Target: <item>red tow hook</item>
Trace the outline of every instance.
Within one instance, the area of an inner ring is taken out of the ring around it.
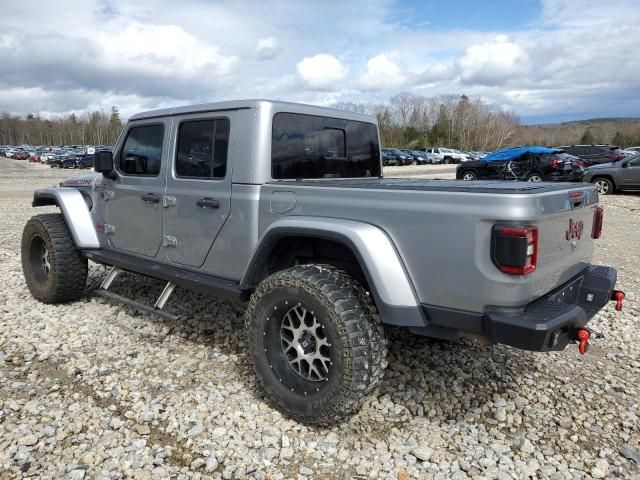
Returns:
[[[581,328],[576,331],[576,338],[578,342],[578,346],[580,354],[584,355],[587,351],[589,346],[590,333],[589,329]]]
[[[618,290],[614,290],[611,295],[611,299],[616,301],[615,310],[618,311],[622,311],[623,305],[623,301],[625,297],[625,296],[624,292]]]

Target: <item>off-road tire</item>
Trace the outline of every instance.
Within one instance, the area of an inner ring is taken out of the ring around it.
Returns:
[[[75,246],[70,232],[62,214],[41,214],[33,217],[27,222],[23,231],[21,246],[21,256],[23,272],[27,285],[32,295],[38,300],[44,303],[56,303],[77,300],[82,296],[85,289],[88,272],[88,263]],[[42,263],[42,247],[47,249],[49,269],[48,274]]]
[[[275,273],[261,282],[251,297],[245,315],[245,332],[248,355],[256,373],[258,385],[272,405],[290,417],[307,424],[330,425],[357,411],[368,396],[372,394],[382,379],[386,365],[387,345],[383,327],[370,295],[347,273],[330,266],[320,265],[300,265]],[[322,326],[321,332],[331,344],[331,361],[326,380],[314,382],[296,377],[297,373],[288,362],[281,344],[272,339],[288,309],[296,305],[305,305]]]

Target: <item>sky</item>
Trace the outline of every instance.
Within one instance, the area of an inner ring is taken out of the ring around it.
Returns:
[[[467,94],[515,112],[525,124],[600,117],[640,117],[640,0],[433,0],[261,0],[214,1],[210,0],[137,0],[133,2],[110,0],[0,0],[0,112],[53,116],[117,106],[124,118],[142,110],[230,99],[263,98],[327,105],[337,102],[381,102],[402,91],[428,96]]]

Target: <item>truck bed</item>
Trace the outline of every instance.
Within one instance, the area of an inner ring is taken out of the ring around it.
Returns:
[[[473,312],[481,312],[493,307],[516,308],[532,302],[568,281],[589,265],[593,249],[591,234],[594,209],[598,201],[597,191],[592,185],[581,183],[478,181],[373,178],[369,179],[334,179],[273,181],[264,185],[261,194],[265,221],[263,228],[282,215],[339,218],[363,222],[380,227],[392,240],[416,289],[416,295],[422,304],[443,306]],[[490,258],[492,228],[494,224],[533,225],[539,227],[538,267],[534,274],[517,277],[500,272]],[[585,231],[580,240],[568,241],[565,234],[571,222],[581,222]]]

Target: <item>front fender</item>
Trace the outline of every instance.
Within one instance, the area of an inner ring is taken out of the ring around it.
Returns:
[[[76,247],[81,248],[88,248],[95,249],[100,248],[100,244],[97,235],[91,216],[81,192],[76,189],[61,187],[59,188],[48,188],[35,190],[32,205],[34,207],[49,205],[55,205],[60,208],[71,233]]]
[[[284,218],[269,225],[263,234],[240,283],[241,289],[249,289],[255,282],[255,272],[260,271],[261,263],[267,259],[272,249],[280,239],[287,237],[306,237],[319,238],[336,241],[350,248],[356,257],[366,278],[384,322],[399,325],[424,326],[425,322],[419,303],[403,263],[391,240],[383,230],[371,224],[343,219],[307,217],[298,216]]]

